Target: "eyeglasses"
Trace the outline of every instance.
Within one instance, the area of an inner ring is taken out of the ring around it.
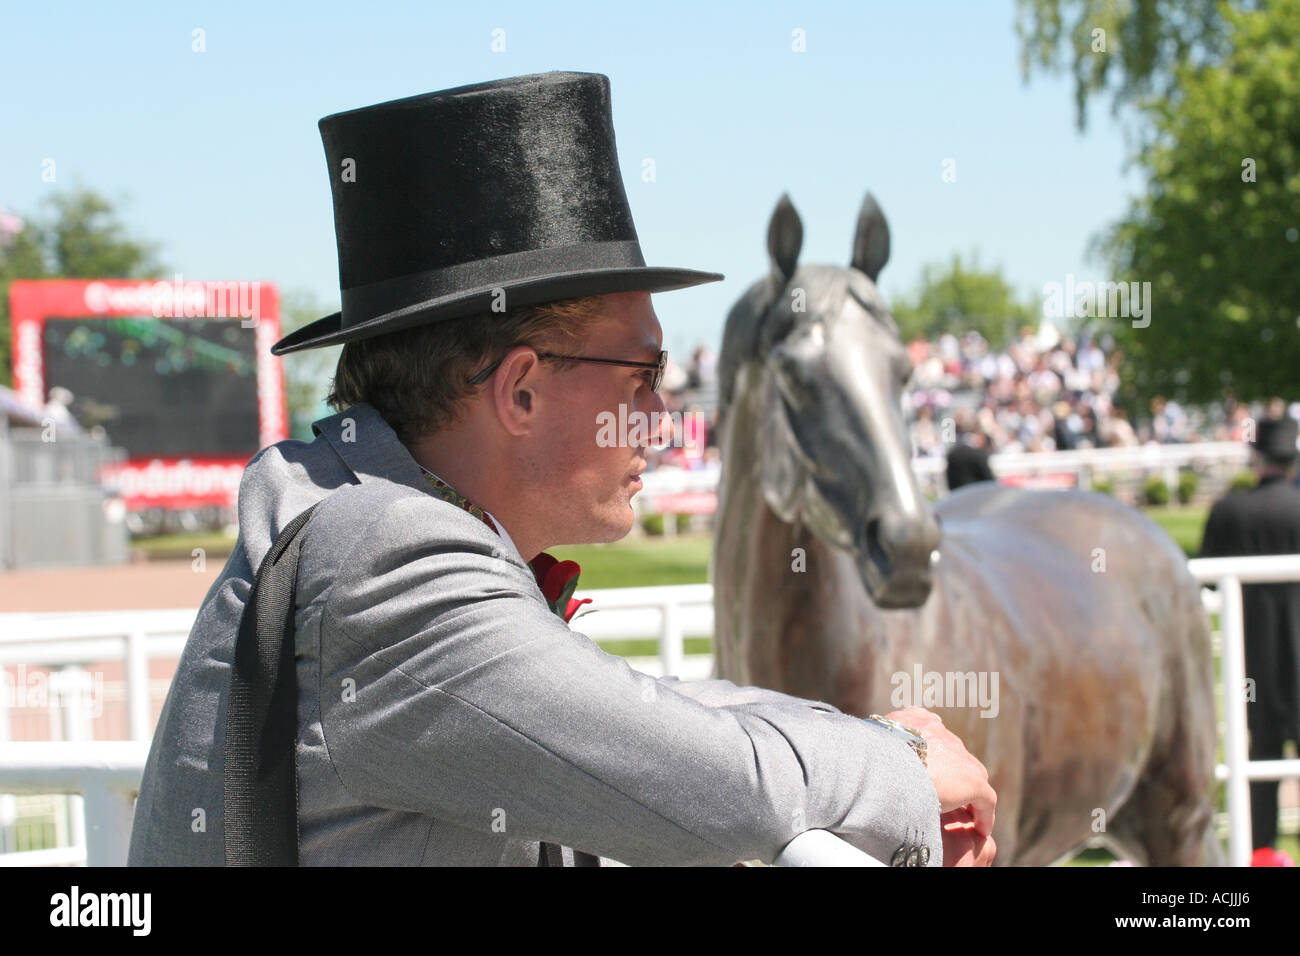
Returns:
[[[597,363],[639,368],[654,369],[656,373],[651,384],[652,391],[657,393],[662,383],[667,361],[667,350],[661,350],[657,362],[638,362],[612,359],[565,355],[545,352],[537,352],[538,357],[544,359],[564,359],[581,362]],[[504,359],[503,357],[472,377],[470,381],[471,386],[482,384],[496,369]]]

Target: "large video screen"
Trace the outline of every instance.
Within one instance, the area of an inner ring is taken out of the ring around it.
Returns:
[[[63,387],[73,394],[69,409],[84,428],[102,424],[113,444],[125,448],[130,457],[251,456],[259,447],[255,329],[242,327],[238,319],[116,317],[49,318],[44,324],[45,389]]]

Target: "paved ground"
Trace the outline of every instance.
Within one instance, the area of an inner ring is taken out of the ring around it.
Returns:
[[[190,561],[154,561],[108,567],[65,568],[24,571],[0,571],[0,612],[36,612],[197,608],[222,569],[226,558],[207,559],[204,569],[196,570]]]

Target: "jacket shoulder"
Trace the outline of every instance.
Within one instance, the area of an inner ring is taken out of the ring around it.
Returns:
[[[327,527],[329,534],[352,536],[367,531],[383,534],[383,540],[392,541],[417,538],[492,544],[500,539],[491,529],[468,513],[430,493],[396,482],[381,480],[369,480],[338,488],[325,496],[313,513],[309,526],[315,528],[318,535]]]
[[[339,488],[322,499],[302,532],[300,579],[301,596],[324,592],[337,580],[350,578],[349,571],[395,569],[435,554],[448,558],[461,553],[463,561],[488,562],[504,574],[512,574],[502,562],[508,562],[516,573],[528,573],[525,583],[532,580],[531,573],[499,536],[479,519],[432,494],[396,482],[372,480]]]

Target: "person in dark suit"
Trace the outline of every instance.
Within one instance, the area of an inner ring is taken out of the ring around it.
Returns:
[[[1246,584],[1242,586],[1246,672],[1255,682],[1255,695],[1248,708],[1251,760],[1281,759],[1284,740],[1300,740],[1300,583]],[[1254,448],[1253,468],[1259,480],[1256,487],[1227,494],[1213,506],[1204,533],[1200,557],[1300,554],[1300,489],[1295,486],[1297,420],[1287,417],[1259,421]],[[1253,848],[1272,847],[1277,835],[1279,781],[1255,781],[1250,784]]]
[[[987,439],[982,432],[977,431],[968,436],[968,441],[960,440],[952,446],[947,456],[946,475],[949,492],[954,491],[964,485],[980,481],[992,481],[996,479],[991,467]]]

